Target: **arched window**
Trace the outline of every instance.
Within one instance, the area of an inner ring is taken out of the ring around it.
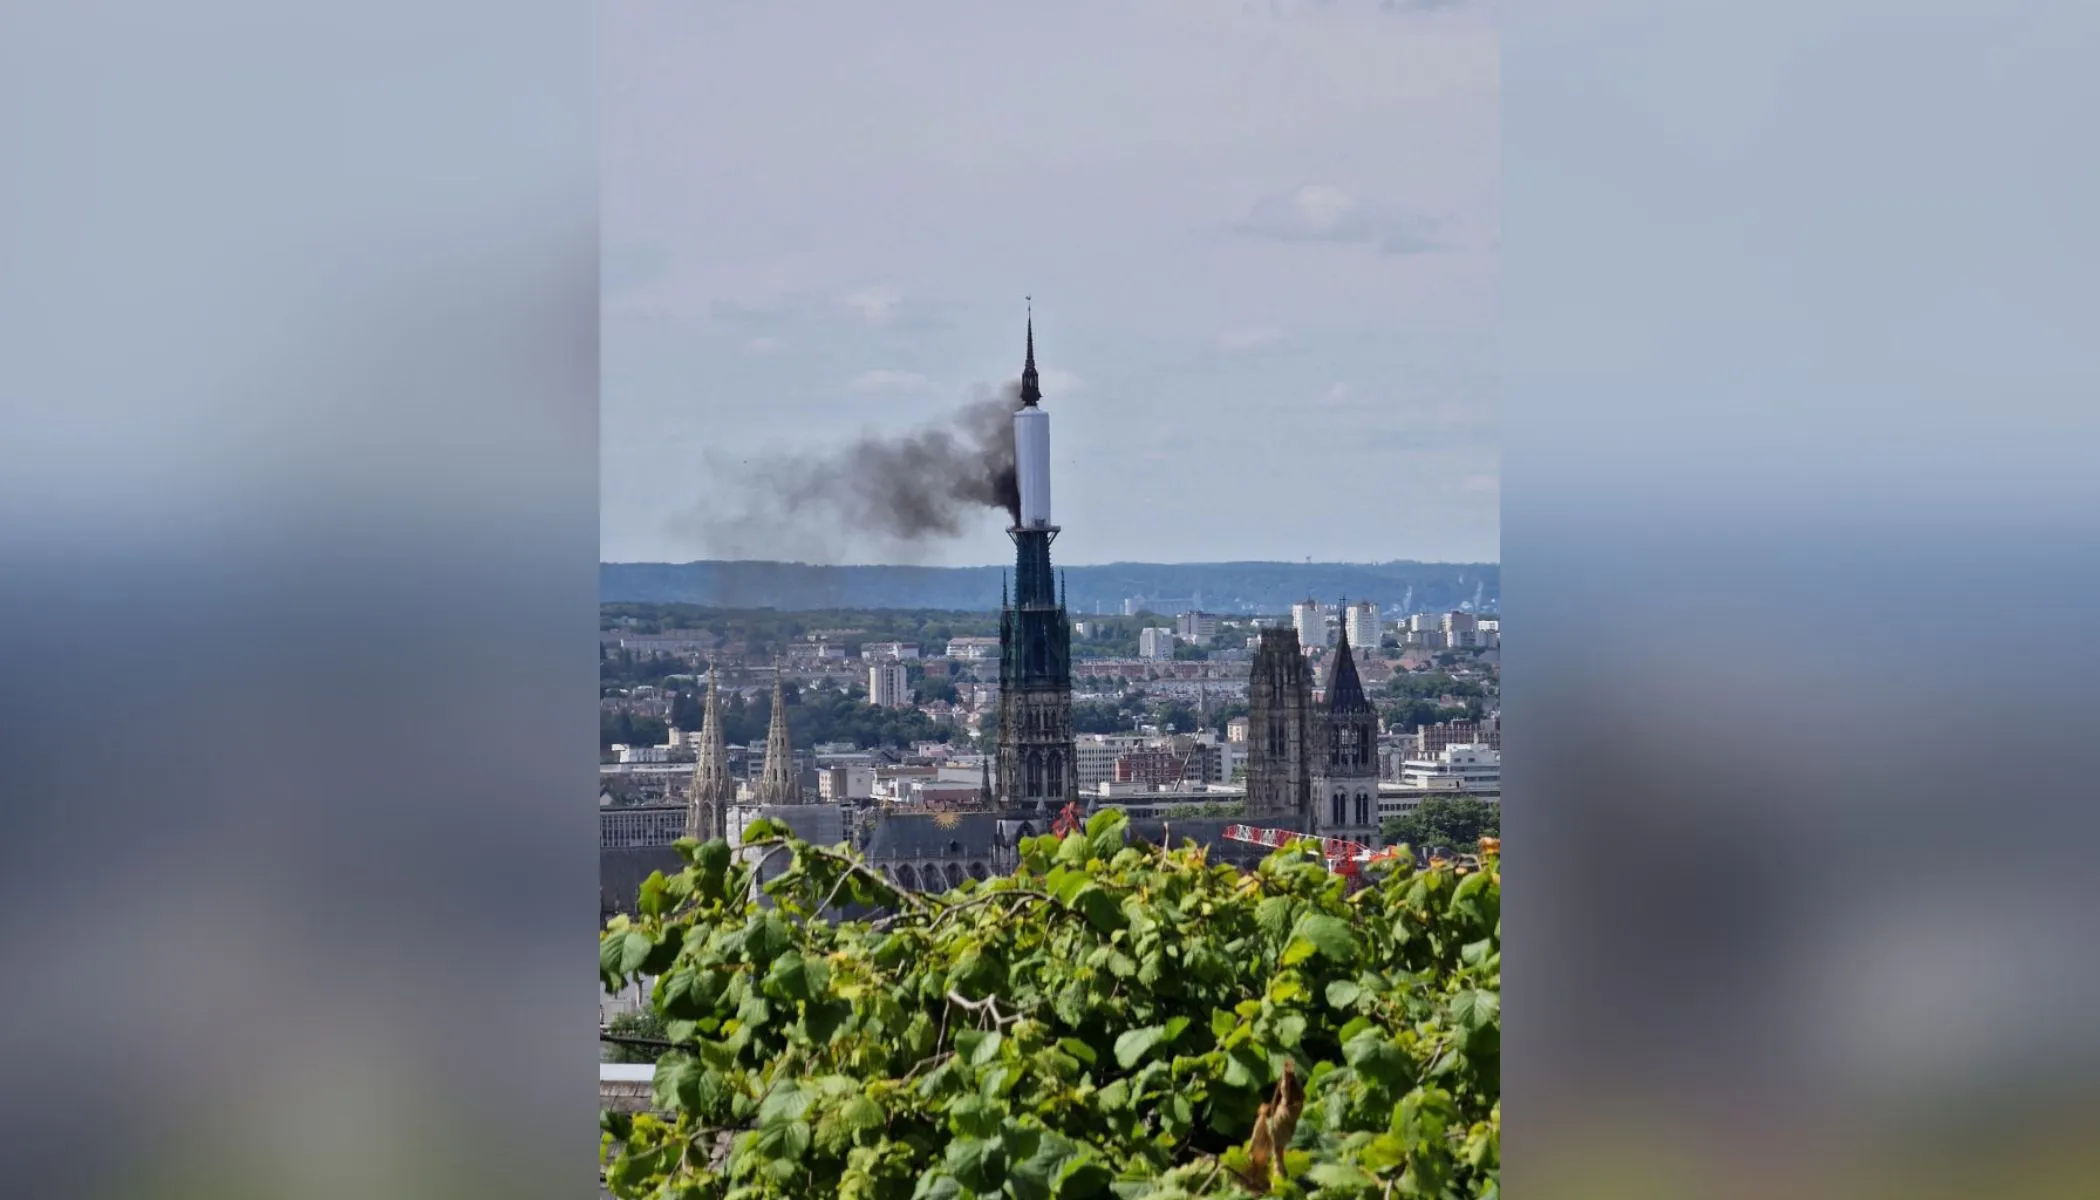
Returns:
[[[919,882],[916,870],[910,865],[899,867],[896,874],[899,884],[904,890],[915,892],[919,890]]]
[[[952,862],[946,865],[947,884],[950,889],[959,888],[962,884],[964,876],[960,866]]]
[[[1026,785],[1024,794],[1031,796],[1040,796],[1043,792],[1043,766],[1040,753],[1032,752],[1028,757],[1026,767]]]
[[[1335,793],[1331,799],[1331,823],[1337,827],[1346,823],[1346,808],[1347,798],[1345,793]]]
[[[1356,824],[1361,826],[1370,824],[1369,798],[1366,794],[1360,792],[1356,799]]]
[[[1048,755],[1047,794],[1054,797],[1064,795],[1064,784],[1061,755],[1054,751]]]
[[[1285,728],[1281,717],[1271,719],[1269,731],[1269,752],[1274,755],[1282,755],[1285,751]]]
[[[980,881],[988,880],[989,872],[983,861],[971,862],[969,872],[972,877]]]

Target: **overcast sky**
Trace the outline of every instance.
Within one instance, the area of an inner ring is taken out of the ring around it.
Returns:
[[[980,564],[1011,560],[999,512],[956,541],[911,552],[814,535],[802,544],[723,544],[694,509],[723,502],[718,464],[844,444],[865,430],[905,431],[935,419],[1020,368],[1024,294],[1033,294],[1046,409],[1052,414],[1059,561],[1499,559],[1499,442],[1492,346],[1499,230],[1498,51],[1492,4],[1481,0],[1069,0],[1032,6],[967,0],[618,0],[606,7],[602,553],[607,561],[748,557]]]

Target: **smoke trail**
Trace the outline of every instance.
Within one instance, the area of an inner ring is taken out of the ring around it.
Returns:
[[[832,558],[838,535],[854,532],[900,550],[964,534],[972,518],[986,508],[1004,509],[1015,522],[1020,518],[1011,415],[1019,406],[1019,383],[1014,380],[931,425],[903,434],[866,433],[844,447],[829,452],[776,454],[716,467],[715,496],[682,521],[712,552],[777,558],[791,551]]]

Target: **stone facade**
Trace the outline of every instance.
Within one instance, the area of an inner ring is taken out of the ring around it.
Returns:
[[[1248,750],[1246,779],[1248,820],[1253,824],[1276,826],[1301,822],[1310,810],[1310,761],[1313,751],[1309,671],[1294,628],[1262,630],[1249,684]]]
[[[1378,845],[1378,797],[1377,714],[1363,691],[1345,627],[1331,656],[1331,671],[1324,690],[1326,701],[1321,713],[1316,766],[1310,784],[1312,830],[1324,836],[1343,838],[1372,846]]]

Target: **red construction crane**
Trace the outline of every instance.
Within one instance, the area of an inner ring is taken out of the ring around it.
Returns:
[[[1360,877],[1363,867],[1368,863],[1396,857],[1402,852],[1399,846],[1375,849],[1350,840],[1309,835],[1293,830],[1236,824],[1227,827],[1223,835],[1226,839],[1278,849],[1293,842],[1311,839],[1318,842],[1330,870],[1353,879]]]
[[[1084,827],[1084,819],[1076,803],[1068,802],[1053,823],[1052,830],[1060,839]]]

